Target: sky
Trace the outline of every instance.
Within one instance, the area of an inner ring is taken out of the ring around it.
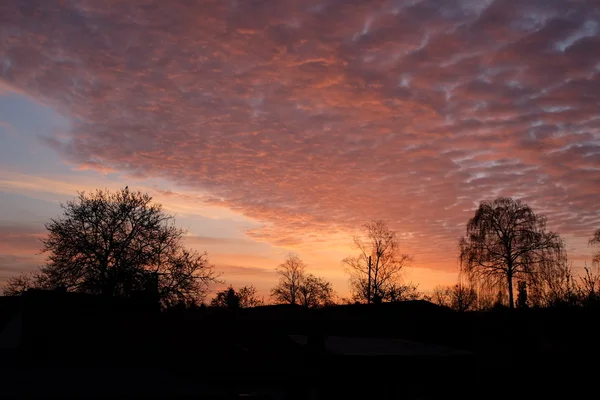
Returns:
[[[577,270],[592,260],[588,240],[600,224],[595,201],[600,188],[600,9],[594,0],[283,0],[136,0],[3,0],[0,4],[0,279],[35,268],[44,258],[39,252],[45,221],[60,213],[59,205],[82,190],[130,188],[150,192],[188,233],[187,245],[207,252],[224,279],[235,286],[253,283],[265,295],[276,280],[275,268],[290,251],[299,254],[311,272],[331,280],[339,295],[348,295],[347,276],[340,260],[356,253],[351,242],[361,225],[373,219],[384,219],[400,236],[402,249],[415,259],[404,280],[416,282],[422,291],[457,280],[458,241],[480,201],[503,196],[517,197],[548,218],[548,226],[566,239],[570,259]]]

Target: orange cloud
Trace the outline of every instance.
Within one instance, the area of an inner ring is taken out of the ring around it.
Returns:
[[[457,242],[478,201],[502,195],[518,196],[549,216],[550,226],[579,239],[589,236],[600,223],[594,200],[600,186],[600,113],[600,31],[594,23],[600,17],[593,1],[516,2],[508,0],[434,2],[334,1],[195,2],[145,0],[131,7],[128,2],[104,1],[96,3],[44,1],[33,13],[22,0],[7,0],[0,7],[0,55],[0,80],[49,103],[75,120],[69,135],[44,139],[70,162],[90,168],[120,171],[138,177],[158,177],[201,194],[204,206],[227,209],[263,225],[247,232],[250,238],[287,249],[316,246],[350,236],[363,223],[374,218],[386,218],[392,227],[406,234],[405,250],[414,255],[416,265],[434,270],[455,271]]]

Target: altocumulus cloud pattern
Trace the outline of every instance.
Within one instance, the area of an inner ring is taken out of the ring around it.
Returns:
[[[69,134],[43,139],[70,162],[97,169],[111,168],[145,176],[160,176],[211,194],[205,201],[223,205],[270,224],[250,234],[276,244],[291,244],[381,217],[408,235],[412,253],[426,255],[434,242],[436,252],[455,257],[457,240],[476,202],[502,195],[518,196],[548,215],[552,228],[579,238],[587,237],[600,225],[595,200],[600,188],[600,8],[596,1],[556,0],[291,1],[87,0],[1,1],[0,6],[0,80],[47,103],[75,121]]]

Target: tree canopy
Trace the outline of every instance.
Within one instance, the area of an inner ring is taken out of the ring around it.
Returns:
[[[455,311],[464,312],[476,308],[478,298],[476,290],[469,285],[460,282],[452,286],[438,286],[433,290],[432,301],[436,304],[454,309]]]
[[[510,308],[514,308],[513,280],[517,278],[524,281],[535,281],[539,271],[556,267],[566,255],[563,241],[557,233],[546,230],[546,218],[540,215],[536,215],[530,207],[521,201],[510,198],[499,198],[490,202],[481,202],[473,217],[467,222],[466,235],[459,240],[461,271],[465,272],[470,279],[501,285],[506,284]]]
[[[174,226],[174,217],[164,212],[161,205],[153,203],[152,197],[145,193],[131,191],[127,188],[118,191],[98,190],[92,193],[81,192],[76,199],[61,205],[63,212],[61,216],[50,220],[45,226],[49,234],[42,240],[43,252],[47,254],[47,261],[27,285],[49,288],[62,287],[70,291],[104,295],[129,297],[142,292],[153,293],[165,307],[179,303],[191,304],[202,300],[207,292],[209,284],[218,280],[207,254],[184,248],[183,242],[185,231]]]
[[[401,253],[399,242],[396,232],[390,229],[383,220],[375,220],[363,226],[365,232],[364,237],[354,237],[354,243],[360,254],[354,257],[347,257],[343,261],[350,276],[350,284],[354,299],[368,303],[386,301],[392,301],[409,288],[401,286],[401,271],[408,266],[412,259],[410,255]]]
[[[264,305],[263,301],[257,297],[257,290],[253,285],[245,286],[236,291],[231,284],[227,289],[217,292],[216,296],[211,300],[210,307],[225,308],[230,310],[240,308],[249,308]]]
[[[271,291],[271,296],[275,303],[284,304],[301,305],[308,308],[315,308],[325,306],[333,303],[334,292],[330,283],[324,279],[305,272],[306,265],[296,254],[289,254],[284,262],[277,267],[277,273],[279,277],[279,282]]]

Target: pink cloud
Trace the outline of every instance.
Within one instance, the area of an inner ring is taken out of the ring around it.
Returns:
[[[372,218],[385,218],[400,232],[407,232],[406,250],[414,254],[417,265],[455,269],[457,241],[477,202],[501,195],[520,196],[548,215],[551,226],[578,237],[588,237],[600,223],[593,199],[600,186],[598,139],[600,135],[600,36],[586,22],[600,17],[594,1],[534,1],[440,2],[306,1],[225,2],[141,1],[70,2],[44,1],[33,11],[23,1],[7,0],[0,7],[0,79],[55,106],[77,122],[67,138],[49,137],[46,142],[69,160],[88,167],[168,179],[180,185],[210,193],[210,204],[224,206],[265,223],[265,228],[249,232],[250,237],[283,246],[292,246],[350,232]]]
[[[36,228],[20,225],[0,225],[0,254],[23,255],[33,255],[40,252],[42,245],[41,240],[44,236],[45,233]]]
[[[42,238],[43,234],[40,230],[33,227],[21,225],[4,225],[0,224],[0,285],[10,277],[20,274],[21,272],[34,270],[35,268],[43,263],[45,257],[40,253],[41,247],[40,239]]]

